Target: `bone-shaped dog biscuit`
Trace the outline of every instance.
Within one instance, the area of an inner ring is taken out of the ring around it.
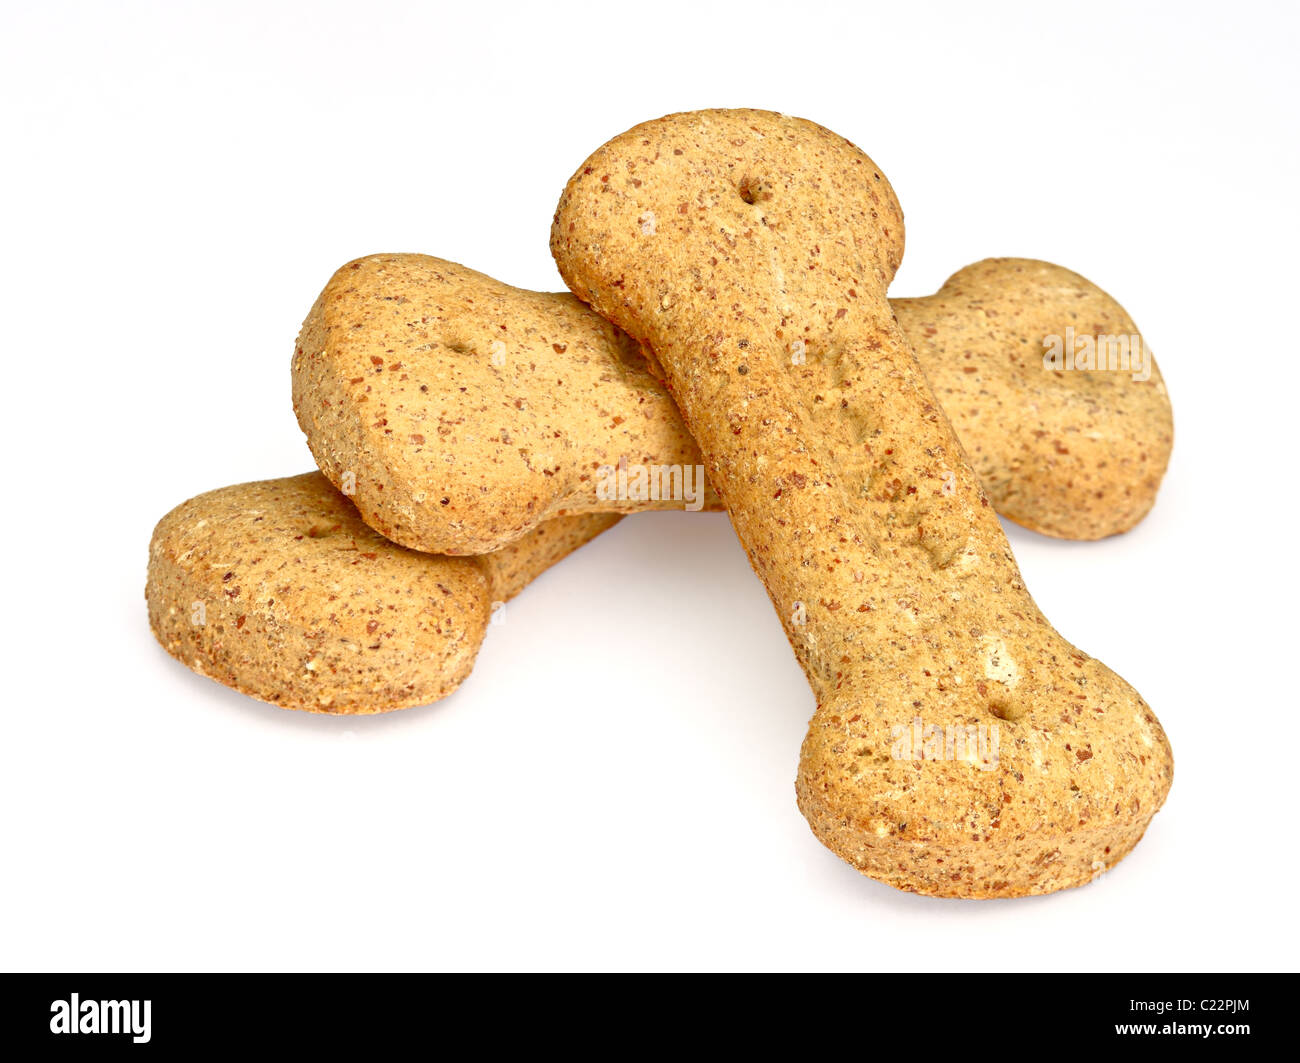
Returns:
[[[473,553],[495,550],[554,514],[690,506],[693,499],[645,488],[611,495],[609,470],[622,465],[688,478],[701,459],[668,395],[652,374],[634,342],[566,293],[544,294],[516,289],[453,263],[421,255],[375,255],[346,265],[331,278],[306,320],[293,359],[294,407],[318,464],[335,485],[349,490],[368,523],[401,544],[432,552]],[[1167,463],[1173,433],[1168,398],[1153,361],[1145,382],[1118,371],[1050,372],[1043,367],[1044,339],[1050,335],[1138,337],[1136,329],[1119,304],[1091,283],[1061,267],[1028,260],[996,258],[960,270],[932,297],[894,300],[895,310],[998,511],[1029,528],[1068,538],[1096,538],[1128,529],[1149,510]],[[816,349],[792,351],[792,357],[820,358]],[[711,490],[695,504],[717,505]]]
[[[570,289],[653,351],[754,567],[768,589],[819,702],[802,748],[796,786],[799,805],[819,840],[865,873],[902,889],[943,896],[1000,897],[1046,892],[1084,883],[1122,858],[1140,838],[1171,785],[1173,756],[1153,712],[1127,683],[1057,635],[1029,596],[997,519],[885,298],[903,251],[902,210],[880,169],[852,143],[810,122],[761,111],[713,111],[674,115],[636,127],[597,150],[568,182],[553,224],[551,248]],[[800,363],[790,357],[796,343],[816,355]]]
[[[508,600],[545,569],[621,519],[612,513],[569,516],[546,521],[520,540],[492,554],[476,557],[433,556],[405,549],[381,537],[361,520],[354,507],[317,472],[295,477],[236,485],[200,495],[175,508],[158,523],[151,541],[146,596],[151,627],[164,649],[193,670],[253,697],[287,708],[338,714],[368,714],[428,703],[451,693],[469,673],[492,616],[493,604]]]
[[[1069,539],[1096,539],[1129,530],[1149,512],[1168,464],[1173,440],[1172,410],[1165,385],[1146,342],[1123,307],[1099,287],[1063,267],[1032,259],[986,259],[958,271],[932,296],[890,300],[897,319],[996,510],[1013,521],[1041,533]],[[1060,366],[1044,364],[1059,352]]]

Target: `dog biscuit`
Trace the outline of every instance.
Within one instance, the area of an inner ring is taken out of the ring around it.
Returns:
[[[1057,635],[1030,597],[994,512],[885,297],[903,252],[902,209],[881,170],[855,145],[811,122],[759,110],[680,113],[638,126],[597,149],[566,185],[552,227],[552,250],[566,283],[579,297],[652,350],[754,567],[766,586],[817,698],[795,778],[799,806],[820,841],[866,874],[899,888],[938,896],[1011,897],[1077,886],[1115,865],[1137,843],[1167,794],[1174,768],[1167,738],[1153,712],[1128,683]]]
[[[1123,307],[1095,284],[1062,267],[1035,260],[999,258],[980,261],[957,272],[932,296],[890,300],[897,319],[995,509],[1010,520],[1032,530],[1064,539],[1093,540],[1130,530],[1149,513],[1168,464],[1173,442],[1172,410],[1163,378],[1143,337]],[[1061,365],[1045,364],[1059,349]]]
[[[349,492],[368,523],[396,542],[429,552],[478,553],[492,551],[556,514],[719,505],[715,493],[685,480],[702,461],[673,404],[635,343],[569,295],[522,291],[453,263],[422,255],[396,254],[362,258],[340,269],[329,282],[305,322],[293,359],[294,409],[320,467],[335,485]],[[960,270],[933,296],[893,301],[895,310],[999,513],[1032,529],[1065,538],[1092,539],[1129,529],[1149,510],[1167,463],[1173,433],[1168,398],[1153,360],[1146,381],[1121,372],[1048,372],[1042,363],[1044,337],[1051,335],[1140,336],[1121,307],[1100,289],[1062,267],[1022,259],[993,259]],[[674,479],[675,492],[660,492],[655,481],[617,491],[619,464]]]
[[[202,494],[177,507],[160,520],[151,540],[146,595],[151,628],[165,650],[192,669],[250,696],[286,708],[337,714],[368,714],[424,704],[446,696],[468,676],[496,604],[508,600],[544,570],[618,521],[614,513],[560,517],[541,523],[525,537],[492,554],[474,557],[431,556],[395,545],[374,532],[319,472],[239,485]]]

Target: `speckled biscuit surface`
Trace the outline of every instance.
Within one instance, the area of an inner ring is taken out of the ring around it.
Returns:
[[[373,531],[321,474],[315,472],[290,478],[242,484],[199,495],[170,511],[158,524],[151,540],[146,595],[151,628],[163,648],[191,669],[256,698],[284,707],[325,713],[368,714],[428,703],[451,693],[469,673],[491,617],[492,602],[508,600],[539,573],[619,520],[615,515],[574,516],[546,522],[523,539],[496,554],[470,558],[432,556],[398,547]]]
[[[884,297],[903,251],[902,211],[884,175],[864,153],[838,135],[807,121],[757,110],[677,114],[636,127],[597,150],[568,182],[554,220],[551,249],[571,290],[653,351],[757,573],[763,579],[819,701],[801,751],[796,783],[799,805],[819,840],[863,872],[905,890],[954,897],[1009,897],[1077,886],[1112,866],[1139,840],[1173,779],[1171,748],[1153,712],[1126,682],[1056,634],[1026,591],[1001,527]],[[909,734],[928,735],[987,734],[983,755],[951,742],[908,747]],[[803,364],[791,357],[797,341],[808,354]]]
[[[956,272],[935,295],[891,301],[898,321],[996,510],[1011,520],[1044,534],[1073,539],[1096,539],[1129,530],[1150,511],[1169,461],[1173,439],[1172,411],[1164,381],[1136,325],[1118,302],[1082,276],[1050,263],[1016,258],[986,259]],[[1044,367],[1045,339],[1075,336],[1095,341],[1111,336],[1144,352],[1147,360],[1138,373],[1118,368],[1057,370]]]
[[[669,396],[648,370],[637,344],[570,295],[519,290],[456,264],[422,254],[373,255],[348,264],[332,277],[305,322],[293,359],[294,409],[320,467],[337,487],[351,474],[354,500],[368,523],[401,544],[432,552],[486,552],[527,533],[542,520],[564,513],[681,507],[682,500],[602,499],[597,469],[615,464],[694,467],[702,461]],[[894,301],[895,310],[994,504],[1002,514],[1037,531],[1068,538],[1096,538],[1128,529],[1151,507],[1168,458],[1172,430],[1168,399],[1157,369],[1144,383],[1119,373],[1050,373],[1042,367],[1042,337],[1071,328],[1103,335],[1137,332],[1119,304],[1085,279],[1052,264],[1016,259],[983,261],[958,272],[934,296]],[[705,504],[719,505],[711,490]]]
[[[641,503],[594,505],[596,469],[624,457],[631,463],[694,450],[680,419],[629,338],[569,295],[528,292],[510,287],[462,266],[425,256],[401,255],[364,258],[341,268],[322,293],[298,337],[293,363],[293,404],[319,467],[337,487],[353,475],[352,500],[368,522],[391,540],[416,549],[449,554],[484,554],[529,533],[541,521],[566,512],[635,510]]]

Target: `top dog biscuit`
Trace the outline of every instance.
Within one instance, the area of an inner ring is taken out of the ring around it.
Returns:
[[[709,111],[674,115],[636,127],[598,149],[565,186],[552,229],[552,251],[571,290],[652,350],[756,571],[763,580],[819,702],[803,745],[796,782],[799,804],[818,839],[862,871],[901,889],[942,896],[1008,897],[1078,886],[1113,865],[1137,843],[1168,792],[1173,768],[1168,741],[1155,715],[1130,685],[1056,634],[1028,594],[999,523],[884,296],[904,250],[901,208],[881,170],[851,142],[811,122],[761,111]],[[973,751],[967,737],[988,736]]]
[[[694,469],[702,460],[667,392],[649,372],[636,343],[569,295],[519,290],[456,264],[422,255],[396,254],[357,259],[334,274],[307,318],[293,359],[294,407],[318,464],[335,485],[350,494],[368,523],[398,543],[429,552],[486,553],[524,534],[544,518],[568,512],[638,510],[683,502],[601,496],[599,470],[622,462],[631,466]],[[1120,305],[1082,277],[1047,263],[999,258],[959,270],[935,296],[895,300],[894,307],[999,513],[1038,531],[1069,538],[1096,538],[1128,529],[1149,510],[1167,462],[1172,433],[1168,399],[1154,363],[1145,383],[1117,373],[1045,372],[1038,360],[1044,336],[1090,330],[1100,335],[1137,333]]]

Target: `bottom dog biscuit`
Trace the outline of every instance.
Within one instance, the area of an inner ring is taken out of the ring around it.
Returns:
[[[511,545],[485,556],[453,557],[423,554],[393,544],[368,527],[348,500],[317,472],[294,477],[236,485],[202,494],[178,506],[159,521],[151,540],[146,595],[151,628],[164,649],[191,669],[256,698],[282,707],[323,713],[368,714],[424,704],[446,696],[468,676],[496,604],[508,600],[547,568],[619,521],[617,514],[594,514],[551,519]]]

